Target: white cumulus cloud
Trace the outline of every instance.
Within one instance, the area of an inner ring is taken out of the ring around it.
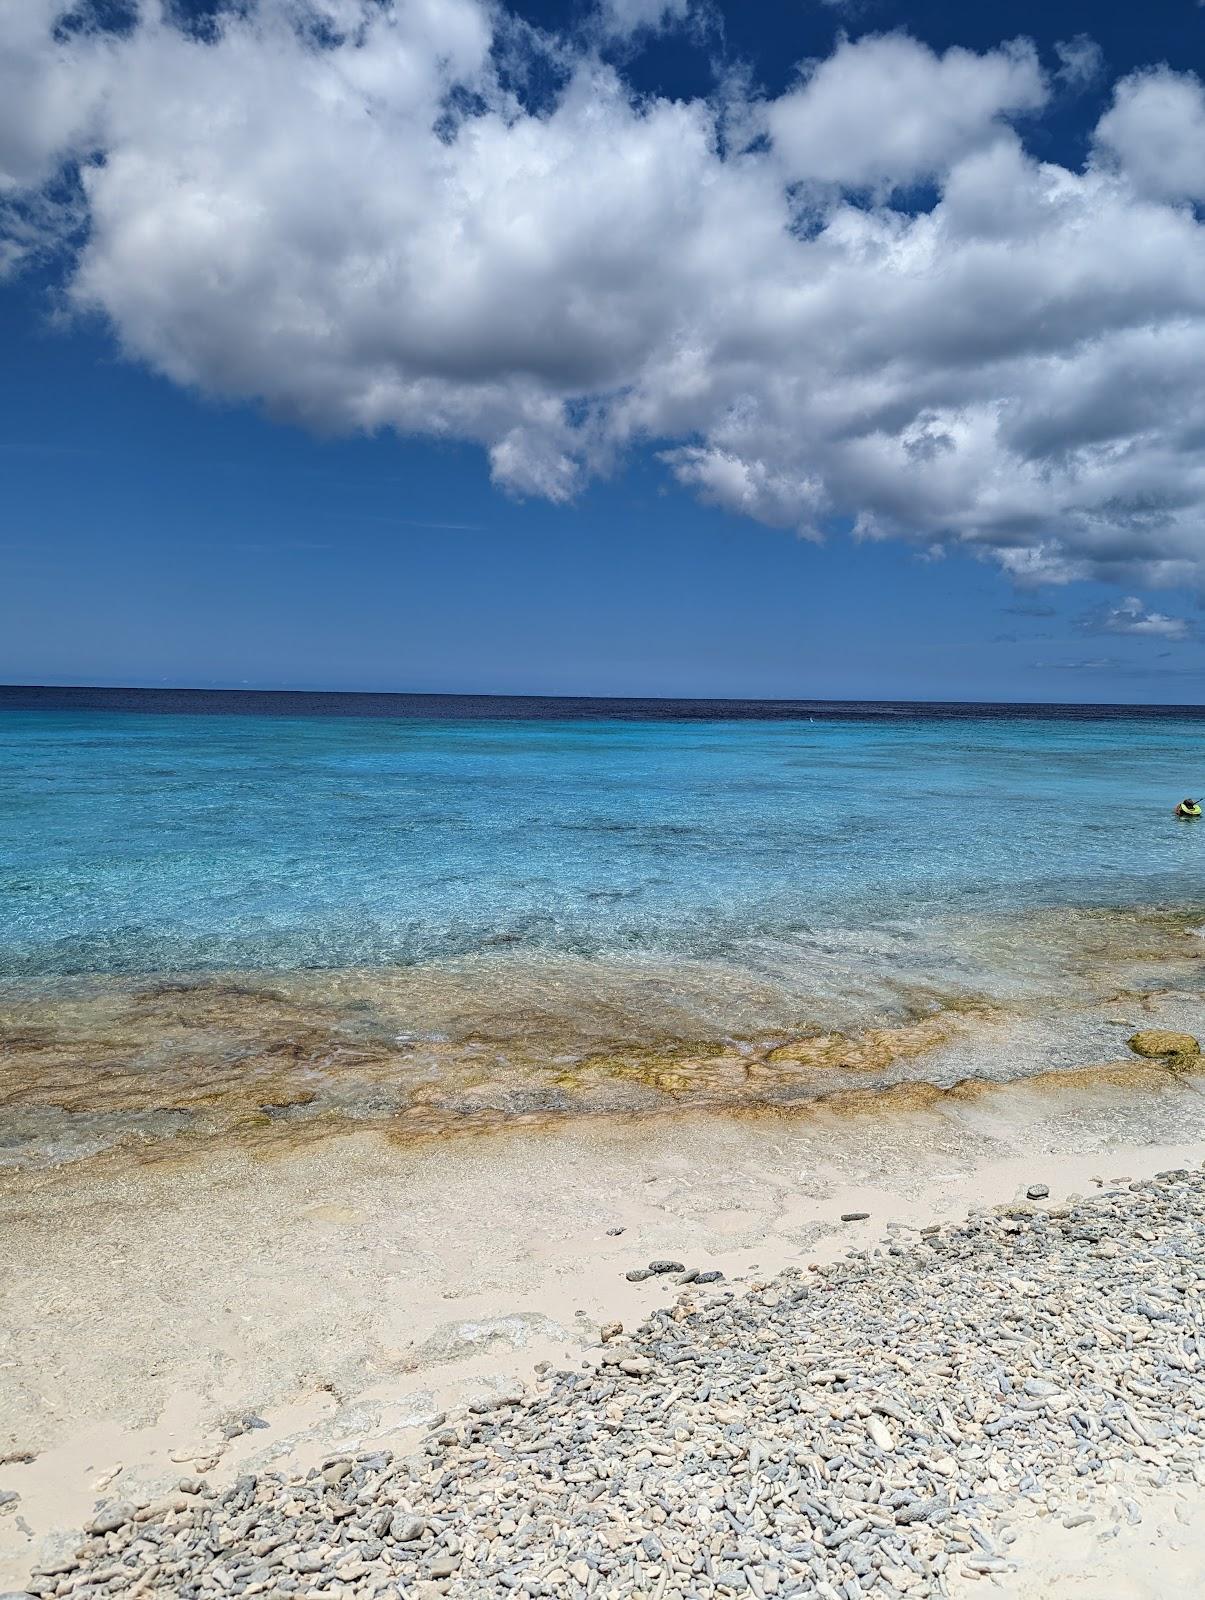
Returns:
[[[1132,182],[1145,193],[1166,200],[1205,199],[1205,88],[1196,76],[1160,67],[1128,76],[1118,85],[1113,105],[1101,120],[1097,133],[1101,148],[1115,157]]]
[[[652,446],[685,489],[741,515],[813,536],[843,518],[864,537],[913,539],[925,551],[957,543],[997,562],[1023,584],[1101,577],[1123,586],[1202,582],[1205,563],[1205,228],[1189,201],[1201,195],[1201,84],[1164,67],[1121,80],[1083,168],[1038,159],[1025,139],[1052,92],[1030,44],[938,53],[901,34],[844,41],[775,100],[726,79],[713,96],[677,100],[636,93],[589,41],[536,33],[487,0],[250,0],[191,33],[149,0],[120,31],[62,16],[54,0],[24,0],[0,24],[0,208],[7,208],[9,265],[57,239],[67,304],[105,317],[125,353],[180,384],[322,430],[387,430],[477,442],[503,487],[564,502],[636,444]],[[684,11],[647,0],[610,0],[610,16],[630,31]]]
[[[843,40],[829,59],[809,65],[800,86],[769,104],[766,115],[774,145],[788,176],[857,188],[915,183],[947,169],[954,160],[993,139],[1006,115],[1037,109],[1046,99],[1046,88],[1033,45],[1020,40],[981,55],[956,47],[939,56],[906,35],[894,34],[852,42]]]

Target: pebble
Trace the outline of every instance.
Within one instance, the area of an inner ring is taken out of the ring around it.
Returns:
[[[1048,1186],[1043,1184],[1032,1184],[1027,1189],[1026,1193],[1027,1199],[1034,1201],[1048,1198],[1050,1194],[1050,1190]]]
[[[956,1574],[985,1585],[1017,1567],[1014,1526],[1023,1508],[1077,1528],[1093,1520],[1092,1496],[1112,1507],[1109,1535],[1131,1539],[1142,1515],[1132,1495],[1151,1483],[1198,1492],[1205,1416],[1205,1176],[1179,1170],[1020,1219],[986,1211],[886,1253],[859,1251],[814,1273],[792,1269],[739,1295],[700,1295],[701,1274],[628,1334],[607,1323],[597,1364],[548,1374],[530,1393],[493,1396],[436,1423],[411,1457],[383,1451],[329,1458],[303,1476],[246,1474],[219,1491],[196,1477],[154,1505],[102,1507],[73,1557],[29,1578],[29,1594],[75,1599],[264,1596],[274,1600],[528,1600],[722,1600],[899,1600],[941,1600]],[[687,1269],[654,1262],[639,1275]]]
[[[247,1415],[226,1422],[221,1426],[221,1431],[225,1439],[230,1441],[250,1431],[258,1429],[265,1429],[269,1427],[267,1420],[255,1415]]]
[[[98,1514],[83,1526],[85,1532],[98,1535],[114,1532],[133,1520],[136,1508],[127,1504],[120,1504]]]
[[[865,1211],[849,1211],[841,1214],[840,1220],[846,1223],[851,1222],[855,1222],[869,1219],[870,1213]]]
[[[893,1435],[885,1423],[879,1417],[871,1416],[867,1421],[866,1426],[867,1432],[875,1446],[882,1451],[891,1452],[895,1447]]]

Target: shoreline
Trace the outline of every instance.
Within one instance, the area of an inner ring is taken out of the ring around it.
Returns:
[[[0,1465],[0,1489],[21,1495],[0,1517],[0,1583],[20,1584],[40,1551],[83,1523],[105,1495],[152,1499],[202,1462],[217,1486],[246,1471],[303,1469],[340,1448],[407,1447],[430,1416],[530,1380],[537,1361],[575,1365],[596,1355],[600,1328],[618,1319],[628,1328],[668,1297],[663,1277],[630,1284],[624,1273],[661,1256],[726,1275],[704,1301],[793,1267],[834,1262],[846,1248],[874,1249],[984,1206],[1015,1201],[1032,1182],[1049,1184],[1053,1199],[1205,1158],[1205,1082],[1151,1073],[1145,1084],[978,1086],[975,1095],[906,1111],[868,1106],[854,1118],[816,1107],[803,1116],[683,1114],[497,1133],[486,1139],[405,1148],[368,1129],[267,1157],[230,1153],[115,1172],[60,1170],[29,1205],[10,1190],[0,1198],[13,1267],[4,1359],[11,1397],[0,1425],[0,1455],[32,1450],[34,1461]],[[1117,1137],[1126,1124],[1144,1129],[1144,1142]]]
[[[769,988],[749,972],[708,965],[533,963],[518,957],[393,972],[343,970],[301,974],[238,973],[82,980],[46,987],[0,983],[0,1101],[7,1109],[0,1182],[31,1183],[69,1164],[190,1158],[227,1145],[259,1152],[373,1127],[402,1141],[449,1138],[588,1119],[807,1110],[870,1092],[904,1105],[968,1085],[1046,1080],[1060,1073],[1143,1070],[1125,1047],[1129,1033],[1154,1026],[1205,1035],[1205,944],[1184,913],[1106,916],[1107,936],[1091,918],[1062,927],[1055,973],[1042,970],[1053,947],[1025,948],[1025,962],[1043,972],[1021,993],[1002,974],[995,996],[959,983],[895,987],[882,972],[862,978],[890,989],[871,1006],[865,993],[840,1022],[818,1002],[770,1017]]]

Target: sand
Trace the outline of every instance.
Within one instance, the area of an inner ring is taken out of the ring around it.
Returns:
[[[1205,1593],[1205,1490],[1190,1497],[1170,1490],[1140,1495],[1142,1522],[1114,1539],[1102,1539],[1100,1523],[1067,1530],[1057,1518],[1035,1518],[1021,1525],[1020,1537],[1008,1552],[1019,1564],[1018,1572],[993,1576],[992,1587],[957,1577],[951,1583],[951,1593],[959,1597],[987,1591],[998,1600],[1171,1600]]]
[[[302,1467],[337,1446],[383,1443],[405,1450],[432,1413],[530,1377],[535,1362],[577,1363],[608,1321],[632,1322],[673,1292],[662,1282],[627,1283],[624,1271],[665,1254],[743,1283],[1018,1195],[1035,1180],[1049,1184],[1054,1198],[1205,1158],[1205,1080],[1145,1068],[949,1092],[922,1103],[871,1097],[794,1113],[583,1120],[458,1140],[400,1143],[373,1129],[267,1153],[204,1150],[142,1164],[118,1157],[79,1163],[0,1191],[6,1271],[0,1402],[0,1456],[33,1452],[34,1461],[0,1465],[0,1490],[17,1490],[21,1501],[0,1515],[0,1586],[19,1586],[34,1561],[88,1517],[101,1493],[149,1497],[204,1460],[215,1483],[248,1466]],[[1205,1550],[1205,1503],[1171,1501],[1105,1553],[1062,1527],[1026,1530],[1026,1597],[1177,1594]],[[222,1431],[251,1415],[264,1423],[227,1441]],[[1083,1587],[1087,1560],[1101,1576],[1102,1588]],[[846,1211],[869,1211],[867,1222],[841,1223]]]

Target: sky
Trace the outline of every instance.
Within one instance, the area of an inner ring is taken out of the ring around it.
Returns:
[[[900,5],[891,0],[244,0],[239,6],[26,0],[0,15],[0,682],[589,694],[1200,702],[1205,696],[1205,11],[1194,1]]]

